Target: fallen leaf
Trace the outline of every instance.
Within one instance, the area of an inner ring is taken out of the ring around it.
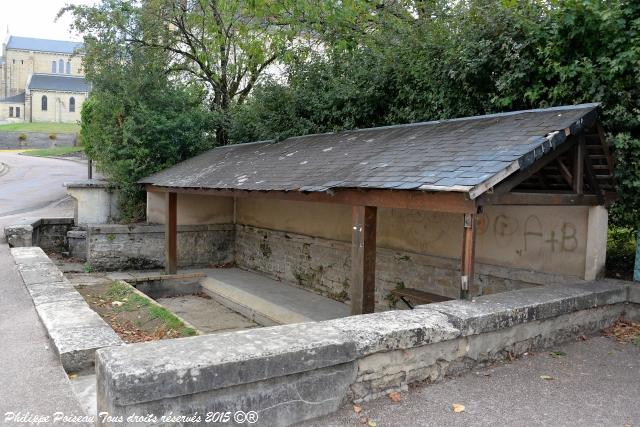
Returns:
[[[544,380],[554,380],[555,378],[551,376],[547,375],[541,375],[540,378]]]
[[[373,420],[369,420],[368,422],[368,426],[371,427],[377,427],[377,423]]]
[[[125,302],[118,301],[114,301],[110,304],[113,304],[111,305],[115,307],[119,307],[125,304],[123,303]]]
[[[393,392],[388,395],[388,396],[393,402],[397,402],[396,403],[401,401],[401,396],[399,392]]]
[[[359,420],[361,424],[366,424],[368,422],[368,418],[365,416],[361,416]]]
[[[457,403],[452,405],[453,412],[458,413],[464,412],[465,410],[465,406],[461,404],[457,404]]]
[[[76,373],[70,373],[68,376],[69,379],[73,379],[77,378],[78,374]]]
[[[561,351],[553,351],[549,353],[551,357],[558,358],[566,356],[566,353],[565,353]]]
[[[353,405],[353,409],[356,414],[358,414],[362,411],[362,407],[361,407],[357,405]]]

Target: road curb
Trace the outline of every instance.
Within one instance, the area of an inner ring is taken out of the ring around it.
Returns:
[[[0,177],[6,174],[9,170],[9,166],[5,164],[0,162]]]

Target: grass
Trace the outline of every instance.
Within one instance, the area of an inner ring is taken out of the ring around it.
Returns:
[[[81,152],[85,149],[82,147],[54,147],[51,148],[27,150],[22,153],[24,155],[38,157],[65,156],[63,155],[79,152]]]
[[[80,132],[80,126],[75,123],[38,122],[33,123],[27,122],[21,123],[12,123],[0,125],[0,132],[30,132],[53,133],[63,133],[72,134]]]

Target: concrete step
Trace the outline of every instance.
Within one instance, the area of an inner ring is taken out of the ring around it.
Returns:
[[[347,305],[285,283],[274,280],[259,274],[235,268],[222,268],[201,270],[206,276],[201,282],[204,291],[223,305],[244,315],[257,323],[267,326],[326,320],[349,316],[350,311]]]

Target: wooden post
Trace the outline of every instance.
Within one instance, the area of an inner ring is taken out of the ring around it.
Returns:
[[[461,262],[461,280],[460,299],[467,299],[469,296],[469,289],[473,286],[474,278],[475,243],[476,237],[476,225],[475,227],[476,218],[476,214],[464,214],[463,244]]]
[[[585,147],[584,138],[580,138],[574,149],[573,168],[573,172],[572,176],[573,180],[573,189],[576,194],[583,194],[583,185],[584,163],[584,155]]]
[[[376,252],[376,238],[377,208],[370,206],[353,206],[352,211],[352,243],[351,260],[352,264],[351,281],[351,315],[373,313],[375,308],[375,274]]]
[[[165,269],[167,274],[176,274],[177,270],[177,193],[165,193]]]

